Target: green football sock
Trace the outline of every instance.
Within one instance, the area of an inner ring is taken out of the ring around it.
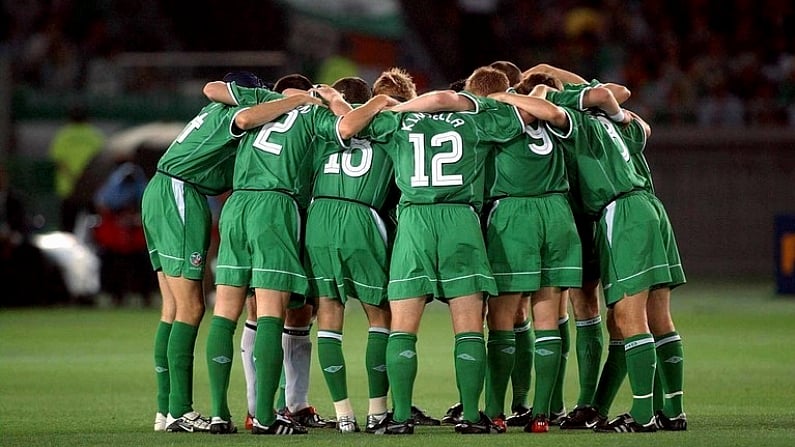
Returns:
[[[664,392],[664,413],[670,417],[675,417],[684,412],[683,405],[684,363],[684,354],[682,341],[680,335],[676,332],[672,332],[655,338],[658,361],[658,369]]]
[[[365,362],[367,373],[369,389],[369,398],[376,398],[388,396],[389,382],[386,370],[386,352],[389,335],[389,330],[386,328],[370,328],[368,332],[368,338],[365,356]]]
[[[535,374],[536,379],[534,391],[533,408],[533,416],[543,414],[549,416],[550,414],[552,397],[554,392],[561,360],[562,356],[561,353],[562,343],[560,330],[535,330],[535,348],[534,352]]]
[[[659,358],[657,361],[658,367],[655,372],[653,387],[653,401],[652,405],[654,413],[663,409],[664,403],[664,394],[661,377],[660,378]]]
[[[594,394],[593,405],[599,412],[603,416],[608,416],[612,404],[626,376],[627,372],[625,352],[623,340],[610,340],[608,348],[608,355],[602,370],[596,390]]]
[[[282,342],[283,320],[276,317],[260,317],[257,321],[257,331],[254,348],[254,359],[257,381],[257,399],[256,416],[258,421],[265,426],[269,426],[275,421],[274,402],[282,371],[283,355]]]
[[[234,352],[233,340],[236,322],[219,316],[213,316],[210,323],[206,347],[206,356],[212,405],[211,410],[211,416],[216,416],[228,421],[231,417],[228,402],[228,392]]]
[[[169,405],[169,411],[173,417],[178,418],[187,413],[192,411],[194,356],[195,343],[198,331],[198,327],[181,322],[175,321],[172,326],[167,351],[170,386]]]
[[[462,420],[473,422],[480,420],[479,403],[484,384],[487,362],[485,341],[482,333],[476,332],[462,332],[455,335],[454,360],[456,379],[463,407]]]
[[[410,418],[412,401],[413,387],[417,372],[417,354],[416,349],[417,335],[404,332],[394,332],[389,337],[386,353],[387,374],[392,391],[392,397],[394,410],[393,419],[399,422],[403,422]]]
[[[317,335],[317,347],[320,366],[330,394],[333,403],[348,398],[345,362],[342,346],[342,333],[334,331],[318,330]]]
[[[568,316],[560,319],[558,328],[560,333],[561,343],[560,360],[555,383],[550,403],[550,412],[559,413],[565,411],[565,405],[563,397],[563,391],[565,383],[565,379],[568,357],[570,350],[570,340],[569,319]]]
[[[653,418],[653,385],[656,366],[656,352],[652,335],[647,333],[642,333],[625,339],[625,351],[628,376],[633,396],[633,400],[630,412],[634,420],[640,424],[646,424]]]
[[[504,403],[508,384],[514,364],[515,356],[515,339],[513,330],[503,331],[489,331],[489,337],[487,346],[486,397],[485,414],[492,418],[504,414]]]
[[[599,376],[599,371],[604,343],[601,321],[601,317],[598,316],[594,318],[586,320],[579,320],[575,322],[576,330],[576,352],[578,367],[579,389],[580,389],[577,401],[577,407],[584,407],[592,404],[593,399]]]
[[[511,409],[519,407],[529,408],[529,402],[528,398],[533,367],[533,360],[534,340],[533,333],[530,327],[530,320],[526,320],[520,325],[514,327],[515,341],[516,349],[515,356],[514,367],[511,373],[512,397]]]
[[[154,360],[156,377],[157,397],[157,411],[165,415],[169,413],[169,397],[170,389],[169,372],[167,350],[172,324],[160,321],[157,327],[154,342]]]

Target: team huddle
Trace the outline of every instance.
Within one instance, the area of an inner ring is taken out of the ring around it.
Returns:
[[[268,86],[250,72],[233,72],[203,88],[210,102],[184,129],[162,157],[143,197],[143,221],[150,256],[164,300],[154,343],[158,398],[155,431],[237,433],[227,401],[237,323],[244,309],[248,313],[241,342],[248,400],[246,428],[255,434],[305,434],[308,428],[331,427],[345,434],[362,431],[349,399],[342,343],[345,305],[352,298],[360,301],[369,322],[366,355],[369,400],[364,432],[376,434],[413,434],[416,425],[450,424],[461,434],[504,433],[512,425],[531,433],[548,432],[550,426],[606,432],[646,432],[687,429],[683,400],[683,347],[670,313],[670,289],[686,283],[672,227],[654,188],[644,151],[651,129],[640,116],[620,106],[631,94],[624,86],[584,78],[544,63],[523,72],[509,61],[496,61],[445,89],[418,95],[410,75],[399,67],[384,71],[371,87],[358,77],[343,78],[331,85],[313,85],[304,75],[289,75]],[[419,327],[426,304],[434,299],[447,304],[453,321],[455,376],[459,399],[439,421],[425,414],[413,401]],[[204,305],[202,286],[212,223],[207,196],[229,192],[218,222],[220,237],[215,275],[216,297],[206,347],[212,414],[205,418],[192,408],[193,352]],[[335,410],[335,421],[322,419],[307,400],[312,343],[309,336],[313,321],[317,326],[317,355]],[[569,303],[574,315],[579,392],[574,408],[567,413],[562,391],[570,347]],[[629,411],[608,420],[609,409],[626,377],[634,397]],[[603,364],[602,299],[607,307],[608,354]],[[508,386],[513,394],[506,413]]]

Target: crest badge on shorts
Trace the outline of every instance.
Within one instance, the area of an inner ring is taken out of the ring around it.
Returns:
[[[193,252],[190,257],[190,261],[191,265],[197,267],[201,266],[203,262],[203,258],[202,254],[198,252]]]

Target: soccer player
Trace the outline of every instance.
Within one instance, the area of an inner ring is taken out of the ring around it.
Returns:
[[[338,432],[349,433],[360,431],[348,394],[345,363],[342,345],[345,305],[350,298],[358,299],[368,319],[369,325],[366,361],[370,395],[368,420],[385,415],[388,383],[383,366],[390,317],[386,302],[386,286],[388,242],[384,222],[380,214],[386,199],[392,173],[392,163],[383,151],[374,151],[367,141],[353,138],[348,149],[316,161],[311,205],[308,212],[305,246],[308,257],[306,269],[309,276],[311,295],[318,298],[318,355],[322,371],[335,408]],[[343,78],[331,85],[353,104],[362,105],[371,98],[371,90],[368,84],[359,78]],[[404,95],[415,95],[412,89]]]
[[[601,322],[599,288],[599,265],[594,242],[595,223],[593,218],[584,213],[578,199],[577,182],[571,182],[573,189],[569,197],[582,246],[583,287],[567,289],[568,300],[561,302],[559,326],[563,345],[560,369],[552,403],[553,414],[550,423],[565,429],[578,428],[591,428],[594,417],[591,406],[596,388],[604,343]],[[628,100],[630,91],[619,84],[601,83],[595,80],[589,83],[577,74],[546,64],[539,64],[524,72],[525,78],[536,73],[549,76],[537,78],[535,82],[542,82],[545,78],[549,84],[573,92],[582,92],[582,95],[571,94],[572,103],[566,105],[579,109],[594,107],[606,109],[615,114],[620,108],[619,103]],[[576,336],[576,353],[578,361],[578,373],[580,388],[575,408],[567,416],[563,399],[563,388],[570,342],[567,301],[571,301],[575,319]],[[555,85],[555,79],[560,80],[560,84]]]
[[[236,287],[219,283],[216,289],[216,300],[207,343],[207,359],[211,393],[213,404],[210,432],[217,434],[235,433],[237,429],[232,420],[227,401],[227,391],[233,353],[233,333],[248,294],[248,284]],[[301,105],[321,102],[307,94],[284,97],[270,91],[271,96],[279,99],[243,109],[234,116],[231,129],[235,135],[243,136],[247,131],[277,118]],[[233,84],[229,84],[230,92],[237,87]]]
[[[239,134],[233,134],[231,122],[243,107],[276,98],[273,93],[263,89],[235,89],[231,93],[235,107],[215,102],[207,105],[186,126],[158,162],[157,172],[148,183],[142,199],[142,217],[151,263],[156,272],[163,301],[160,322],[156,331],[154,353],[158,407],[154,427],[155,431],[209,431],[209,421],[192,408],[194,347],[199,325],[205,310],[202,283],[212,221],[206,196],[226,192],[230,187]],[[248,72],[237,72],[226,75],[225,80],[244,87],[256,87],[262,84],[259,78]]]
[[[600,113],[584,112],[565,107],[572,123],[572,133],[555,135],[566,143],[566,148],[577,177],[583,209],[597,218],[596,241],[600,259],[601,279],[608,307],[612,309],[617,329],[623,338],[627,370],[633,394],[633,404],[629,413],[623,414],[605,425],[596,427],[596,431],[631,432],[647,432],[656,430],[653,400],[653,387],[656,364],[655,340],[650,329],[651,321],[661,317],[660,302],[658,295],[649,292],[656,289],[670,289],[684,280],[671,274],[678,269],[671,262],[667,240],[671,239],[671,231],[644,190],[646,180],[633,164],[628,145],[643,144],[649,133],[648,126],[634,125],[635,132],[641,132],[643,139],[636,137],[628,142],[617,129],[615,122],[627,123],[627,113],[608,111],[609,118]],[[566,101],[566,92],[553,89],[545,94],[553,102],[560,104]]]
[[[352,129],[350,133],[338,128],[338,117],[328,109],[351,108],[336,91],[327,86],[312,89],[329,104],[329,108],[313,104],[296,108],[254,131],[250,131],[242,138],[236,162],[233,192],[223,208],[220,223],[221,236],[216,283],[233,296],[239,314],[248,286],[254,289],[257,308],[257,329],[254,347],[254,358],[257,380],[257,401],[252,433],[270,435],[306,434],[306,427],[274,412],[274,403],[283,361],[282,335],[286,308],[292,296],[306,296],[308,284],[300,256],[300,217],[297,196],[305,179],[301,175],[303,162],[310,154],[315,139],[337,142],[335,150],[346,146],[346,140],[360,129]]]
[[[338,430],[344,433],[359,431],[359,427],[348,397],[345,364],[342,348],[342,337],[345,304],[351,298],[359,299],[368,319],[369,325],[366,360],[369,390],[369,404],[366,431],[371,432],[386,418],[388,381],[384,365],[391,317],[386,297],[390,236],[383,218],[392,186],[392,162],[383,151],[373,150],[368,141],[354,138],[349,149],[321,160],[316,167],[312,205],[308,216],[306,246],[310,262],[307,268],[315,294],[319,295],[318,320],[318,352],[322,369],[336,410]],[[395,102],[415,98],[416,88],[409,74],[400,68],[392,68],[382,73],[374,83],[373,92],[394,98]],[[371,98],[371,88],[360,78],[342,78],[333,85],[347,100],[362,104]],[[412,415],[419,424],[439,425],[439,421],[427,416],[417,406],[412,406]]]
[[[411,418],[412,391],[417,369],[416,346],[418,328],[427,300],[435,298],[447,302],[453,319],[456,377],[463,405],[463,416],[455,431],[461,433],[489,433],[500,431],[478,407],[486,366],[486,351],[483,333],[483,293],[496,294],[496,287],[488,262],[478,216],[483,201],[485,160],[492,143],[502,143],[522,134],[524,121],[517,109],[486,98],[476,97],[508,89],[508,79],[501,71],[482,66],[468,78],[466,91],[459,94],[449,91],[423,95],[379,114],[362,134],[387,152],[395,165],[395,180],[401,192],[397,230],[390,266],[388,293],[392,315],[392,326],[387,348],[387,370],[392,391],[394,410],[375,433],[410,434],[414,432],[414,422]],[[457,110],[443,113],[415,113],[410,110]],[[343,122],[356,114],[359,108],[343,118]],[[372,101],[383,100],[376,96]]]
[[[285,360],[279,384],[278,401],[278,412],[305,427],[312,428],[321,428],[333,426],[333,422],[324,420],[308,402],[309,381],[312,344],[309,336],[315,305],[298,297],[292,298],[286,312],[285,325],[282,336],[282,344]],[[253,352],[256,330],[256,299],[252,293],[246,303],[247,316],[241,337],[241,351],[246,388],[247,403],[246,430],[252,430],[256,404],[256,374],[253,358]],[[280,77],[272,87],[276,93],[304,94],[313,87],[311,81],[303,75],[295,73]],[[308,181],[304,181],[308,174],[301,174],[297,180],[301,180],[297,197],[302,217],[301,222],[306,221],[303,217],[308,199]],[[214,92],[212,99],[226,103],[232,100],[223,88]],[[340,114],[348,109],[344,108]]]
[[[561,338],[557,324],[564,290],[569,287],[579,287],[581,282],[580,245],[567,196],[569,190],[562,147],[549,134],[548,127],[567,128],[568,121],[564,110],[550,103],[532,98],[542,106],[536,108],[522,135],[498,147],[493,156],[494,172],[488,195],[493,204],[487,220],[486,245],[499,292],[488,300],[487,322],[489,329],[489,380],[491,393],[487,392],[486,415],[504,424],[503,406],[507,384],[514,366],[514,323],[523,295],[529,293],[535,340],[534,362],[536,373],[536,380],[531,421],[526,424],[525,431],[539,433],[548,431],[551,399],[558,376],[561,354]],[[490,95],[494,99],[506,101],[517,93],[498,92]],[[523,93],[528,93],[532,88],[526,88]],[[517,368],[526,368],[520,363]]]

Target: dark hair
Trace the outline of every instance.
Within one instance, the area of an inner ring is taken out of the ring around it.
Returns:
[[[343,77],[334,82],[331,87],[335,89],[341,93],[347,102],[354,104],[363,104],[371,98],[372,92],[366,81],[358,77]]]
[[[522,79],[520,83],[516,84],[515,88],[517,93],[526,95],[530,93],[536,85],[541,84],[547,85],[556,89],[562,90],[562,83],[556,78],[544,73],[534,73],[526,76]]]
[[[259,77],[252,73],[248,71],[234,71],[226,74],[223,78],[223,82],[235,82],[239,86],[253,88],[264,88],[265,84]]]
[[[509,85],[514,86],[521,81],[522,73],[520,69],[513,62],[501,60],[493,62],[488,66],[499,70],[506,74],[509,80]]]
[[[310,79],[303,75],[296,73],[292,74],[286,75],[278,79],[274,85],[273,91],[280,93],[289,88],[304,90],[308,90],[314,87],[314,86]]]
[[[465,87],[467,78],[463,78],[458,80],[457,80],[450,83],[448,88],[451,90],[458,92],[463,91]]]

